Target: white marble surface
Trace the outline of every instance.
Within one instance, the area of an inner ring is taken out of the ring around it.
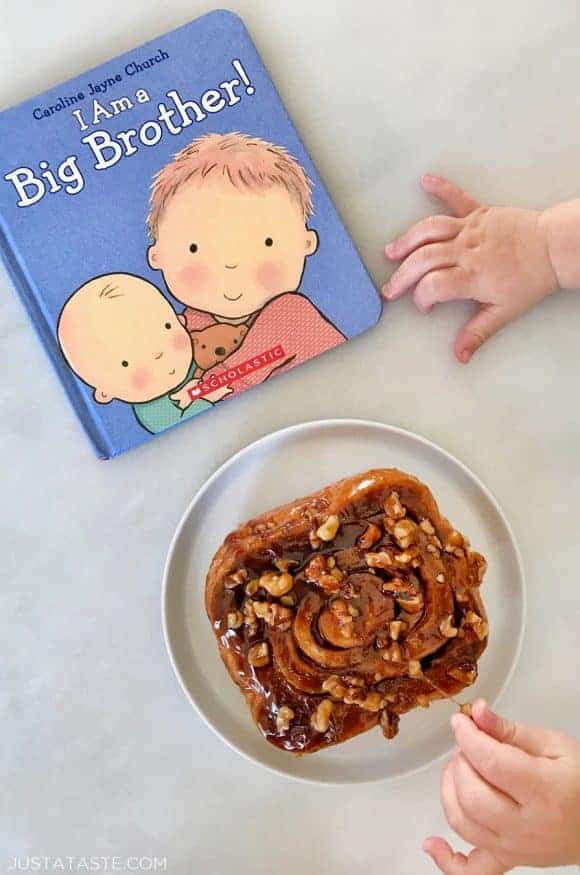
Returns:
[[[519,537],[529,576],[529,624],[521,663],[502,705],[512,715],[580,732],[577,688],[580,538],[578,533],[580,410],[578,402],[580,298],[572,293],[555,296],[496,339],[465,369],[454,363],[449,345],[469,306],[451,306],[422,318],[407,301],[389,307],[375,332],[198,421],[107,464],[95,460],[6,279],[0,275],[0,401],[2,598],[1,723],[1,865],[15,855],[166,855],[169,872],[243,875],[313,872],[419,875],[434,871],[419,849],[423,834],[446,831],[437,796],[437,768],[394,783],[338,788],[294,785],[246,762],[224,747],[196,717],[177,686],[164,650],[160,624],[160,577],[169,538],[194,490],[230,454],[262,434],[299,420],[339,416],[366,417],[402,425],[432,438],[473,467],[500,499]],[[580,118],[577,113],[578,7],[576,0],[406,1],[231,0],[230,7],[242,14],[377,283],[385,277],[382,242],[431,209],[417,188],[418,175],[428,169],[448,173],[483,199],[539,207],[579,193]],[[211,2],[140,0],[87,2],[2,0],[0,40],[0,105],[8,106],[211,9]]]

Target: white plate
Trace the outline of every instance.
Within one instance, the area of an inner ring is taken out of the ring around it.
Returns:
[[[524,626],[525,592],[521,558],[511,528],[493,496],[469,469],[436,445],[409,432],[384,424],[355,420],[328,420],[297,425],[268,435],[239,452],[214,473],[190,503],[171,542],[164,575],[163,616],[165,638],[173,667],[188,698],[208,725],[230,746],[250,759],[289,777],[318,782],[337,783],[363,782],[398,777],[422,767],[449,752],[453,744],[448,719],[455,707],[444,700],[402,716],[398,738],[386,743],[379,729],[371,730],[350,741],[317,753],[300,757],[280,751],[266,741],[254,725],[244,699],[225,670],[204,607],[205,576],[213,556],[226,534],[253,516],[345,477],[373,467],[396,467],[416,475],[431,488],[443,512],[488,559],[489,566],[482,592],[489,617],[490,642],[480,662],[480,678],[464,699],[481,695],[494,702],[507,684],[518,658]]]

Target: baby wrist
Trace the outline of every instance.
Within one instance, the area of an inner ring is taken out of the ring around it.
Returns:
[[[547,254],[556,282],[556,288],[569,289],[580,288],[580,260],[577,255],[580,238],[580,200],[576,200],[559,204],[540,213],[538,227],[541,232]]]

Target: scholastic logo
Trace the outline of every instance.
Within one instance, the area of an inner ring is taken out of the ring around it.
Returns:
[[[247,375],[285,357],[285,350],[280,344],[270,349],[241,363],[234,367],[217,374],[213,374],[206,379],[202,378],[200,382],[193,388],[188,389],[188,393],[192,401],[201,398],[220,388],[230,385],[242,379]]]

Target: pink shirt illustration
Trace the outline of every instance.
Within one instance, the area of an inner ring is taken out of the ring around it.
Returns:
[[[297,293],[286,293],[272,300],[259,312],[237,347],[227,358],[204,373],[202,381],[207,382],[211,377],[235,369],[244,363],[256,359],[272,349],[278,349],[276,358],[258,369],[245,373],[230,384],[233,392],[239,392],[265,381],[273,372],[280,373],[340,344],[346,340],[341,332],[325,318],[307,298]],[[192,334],[219,324],[213,315],[188,307],[184,312],[187,330]],[[219,347],[211,351],[218,359],[225,348]]]

